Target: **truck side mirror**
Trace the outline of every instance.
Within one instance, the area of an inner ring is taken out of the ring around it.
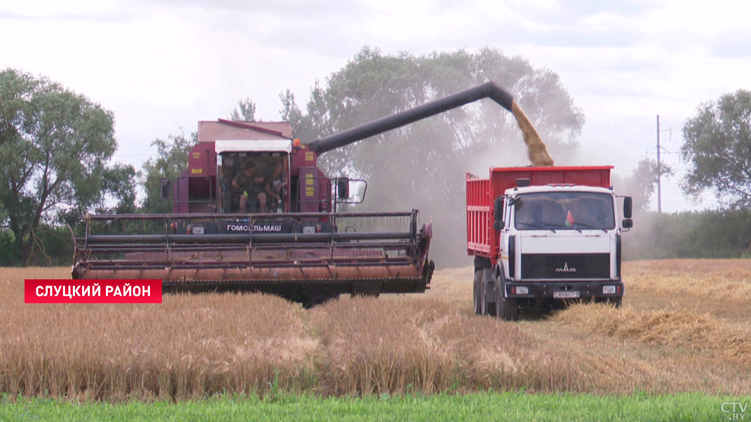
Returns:
[[[160,199],[164,200],[168,200],[171,199],[172,195],[172,184],[170,179],[166,178],[162,178],[160,182]]]
[[[627,219],[625,219],[622,221],[622,225],[623,229],[631,229],[633,226],[633,220],[629,218]]]
[[[503,215],[504,200],[503,196],[500,196],[495,199],[494,204],[494,230],[498,231],[502,230],[504,226]]]
[[[624,197],[623,208],[623,210],[624,218],[629,219],[633,218],[632,217],[632,198],[630,197]]]
[[[337,195],[339,199],[344,200],[349,199],[349,178],[345,177],[341,177],[337,179]]]

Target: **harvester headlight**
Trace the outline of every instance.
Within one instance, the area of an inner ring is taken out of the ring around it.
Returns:
[[[516,289],[516,294],[523,295],[525,295],[529,294],[529,290],[528,287],[524,286],[517,286]]]
[[[608,286],[603,286],[603,294],[615,294],[616,292],[616,286],[610,285],[606,285]]]
[[[316,231],[316,227],[314,226],[303,226],[303,233],[306,234],[314,234]]]

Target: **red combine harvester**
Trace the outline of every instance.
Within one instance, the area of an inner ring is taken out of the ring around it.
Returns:
[[[271,293],[311,306],[344,293],[376,296],[382,293],[423,293],[430,282],[434,266],[428,255],[432,232],[431,224],[418,225],[418,211],[365,213],[361,212],[339,212],[341,204],[361,202],[367,186],[366,181],[354,181],[344,177],[330,178],[316,166],[320,154],[484,98],[490,98],[511,112],[513,101],[511,96],[492,81],[465,91],[341,132],[304,144],[292,139],[289,123],[219,121],[199,122],[197,143],[190,153],[187,170],[175,181],[162,180],[162,197],[172,197],[174,212],[167,215],[90,215],[85,217],[85,236],[74,238],[75,254],[72,275],[74,279],[162,279],[164,291],[257,291]],[[246,180],[263,181],[249,189],[238,184]],[[354,188],[356,198],[350,198],[351,184]]]

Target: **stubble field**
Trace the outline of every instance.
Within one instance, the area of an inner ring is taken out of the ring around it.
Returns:
[[[733,395],[747,394],[751,389],[751,262],[738,260],[675,260],[625,262],[626,299],[621,310],[601,305],[578,305],[544,318],[530,318],[514,324],[471,314],[472,268],[436,271],[431,290],[424,295],[365,298],[343,298],[308,311],[279,298],[262,295],[189,295],[165,296],[163,305],[23,304],[23,278],[66,278],[68,269],[2,269],[0,282],[0,392],[12,395],[64,397],[76,401],[96,400],[121,401],[133,399],[180,401],[222,394],[312,393],[321,396],[461,392],[492,390],[560,391],[605,394],[700,392]]]

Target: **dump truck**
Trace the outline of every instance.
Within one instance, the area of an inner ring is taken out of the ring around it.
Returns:
[[[466,177],[467,211],[467,253],[474,258],[474,272],[473,297],[475,313],[494,316],[506,320],[516,320],[521,312],[541,312],[560,307],[573,300],[590,300],[608,302],[620,307],[625,290],[621,272],[622,250],[622,233],[633,227],[631,197],[623,197],[623,220],[619,221],[617,197],[611,186],[611,166],[589,167],[532,167],[490,168],[488,179],[467,173]]]
[[[418,210],[398,212],[353,212],[345,208],[362,201],[368,182],[344,177],[330,177],[319,169],[317,160],[321,154],[484,98],[489,98],[517,116],[523,114],[511,95],[492,81],[347,130],[306,142],[293,139],[291,125],[285,122],[244,122],[224,120],[198,122],[198,142],[190,152],[187,167],[177,180],[162,180],[162,196],[172,200],[174,213],[154,215],[86,215],[84,235],[74,235],[73,279],[161,279],[164,292],[185,291],[254,291],[271,293],[311,306],[345,293],[376,296],[385,293],[422,293],[428,288],[435,265],[429,258],[432,223],[420,224]]]

